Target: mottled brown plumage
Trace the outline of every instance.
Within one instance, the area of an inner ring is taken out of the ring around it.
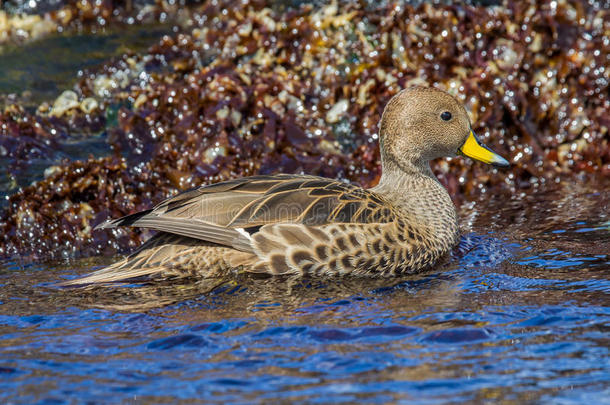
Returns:
[[[468,114],[455,98],[440,90],[417,87],[402,91],[388,103],[381,120],[380,135],[383,172],[379,185],[369,190],[331,179],[300,175],[257,176],[228,181],[182,193],[159,204],[155,208],[104,223],[99,228],[134,226],[158,230],[158,234],[125,259],[83,278],[70,281],[63,285],[75,285],[186,276],[215,277],[234,271],[275,274],[337,275],[341,274],[386,275],[417,272],[436,264],[458,240],[457,216],[449,195],[430,170],[429,161],[442,156],[454,156],[461,151],[471,133]]]

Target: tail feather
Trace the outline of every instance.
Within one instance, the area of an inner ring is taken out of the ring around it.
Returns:
[[[134,252],[125,258],[119,261],[85,276],[56,284],[61,287],[90,285],[91,284],[103,284],[132,281],[138,279],[151,279],[161,275],[168,276],[173,272],[178,274],[178,269],[175,268],[175,257],[181,258],[179,250],[184,250],[190,248],[188,241],[184,243],[185,238],[175,235],[165,233],[161,233],[152,237]]]
[[[122,283],[143,278],[150,278],[156,274],[160,274],[169,270],[165,267],[154,267],[136,268],[125,270],[113,266],[109,266],[83,277],[58,283],[57,286],[62,287],[109,284]],[[122,262],[117,263],[121,264]]]
[[[127,257],[109,266],[79,278],[62,282],[56,285],[63,287],[120,283],[132,281],[149,281],[177,277],[189,277],[196,276],[202,278],[217,277],[228,268],[228,264],[224,259],[227,248],[211,243],[205,243],[199,240],[168,233],[159,233],[147,241],[136,251]]]
[[[153,210],[151,209],[147,210],[128,215],[117,219],[108,220],[101,223],[97,225],[94,229],[95,230],[113,228],[120,226],[131,226],[135,224],[139,219],[148,214]]]

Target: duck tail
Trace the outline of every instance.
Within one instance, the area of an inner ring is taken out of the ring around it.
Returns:
[[[152,211],[152,209],[149,209],[132,214],[124,216],[120,218],[105,221],[97,225],[94,229],[95,230],[114,228],[121,226],[130,226],[137,225],[137,221]]]
[[[169,259],[180,252],[175,251],[185,247],[175,245],[176,240],[181,237],[165,233],[161,233],[154,236],[143,244],[140,248],[128,256],[121,260],[108,266],[82,277],[57,283],[56,286],[61,287],[69,287],[95,285],[112,285],[112,284],[177,276],[184,276],[178,269],[174,267]]]
[[[106,267],[82,277],[57,283],[56,286],[61,287],[81,287],[95,285],[101,285],[108,286],[116,284],[122,284],[127,282],[150,277],[162,273],[168,269],[164,267],[150,267],[125,269],[129,262],[128,257],[110,266]]]

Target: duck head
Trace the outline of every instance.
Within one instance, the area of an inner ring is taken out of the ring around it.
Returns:
[[[466,110],[453,96],[441,90],[424,87],[411,87],[400,92],[389,101],[384,110],[380,125],[380,140],[382,161],[386,164],[397,164],[402,170],[407,171],[414,166],[425,169],[429,168],[429,161],[441,157],[451,157],[461,155],[500,167],[509,167],[508,161],[485,146],[474,133]]]

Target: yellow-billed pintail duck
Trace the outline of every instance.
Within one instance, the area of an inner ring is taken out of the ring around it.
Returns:
[[[383,113],[380,125],[382,175],[378,186],[368,189],[326,178],[304,175],[257,176],[227,181],[185,192],[164,201],[152,209],[105,222],[98,229],[126,226],[150,228],[159,232],[128,257],[110,266],[79,279],[68,281],[63,285],[78,285],[143,279],[150,280],[184,276],[215,277],[236,269],[254,273],[328,275],[389,275],[418,272],[434,265],[457,243],[459,234],[456,210],[448,193],[432,173],[429,163],[432,159],[461,154],[486,163],[507,167],[509,162],[481,144],[473,132],[466,110],[453,96],[435,88],[413,87],[402,91],[390,100]]]

